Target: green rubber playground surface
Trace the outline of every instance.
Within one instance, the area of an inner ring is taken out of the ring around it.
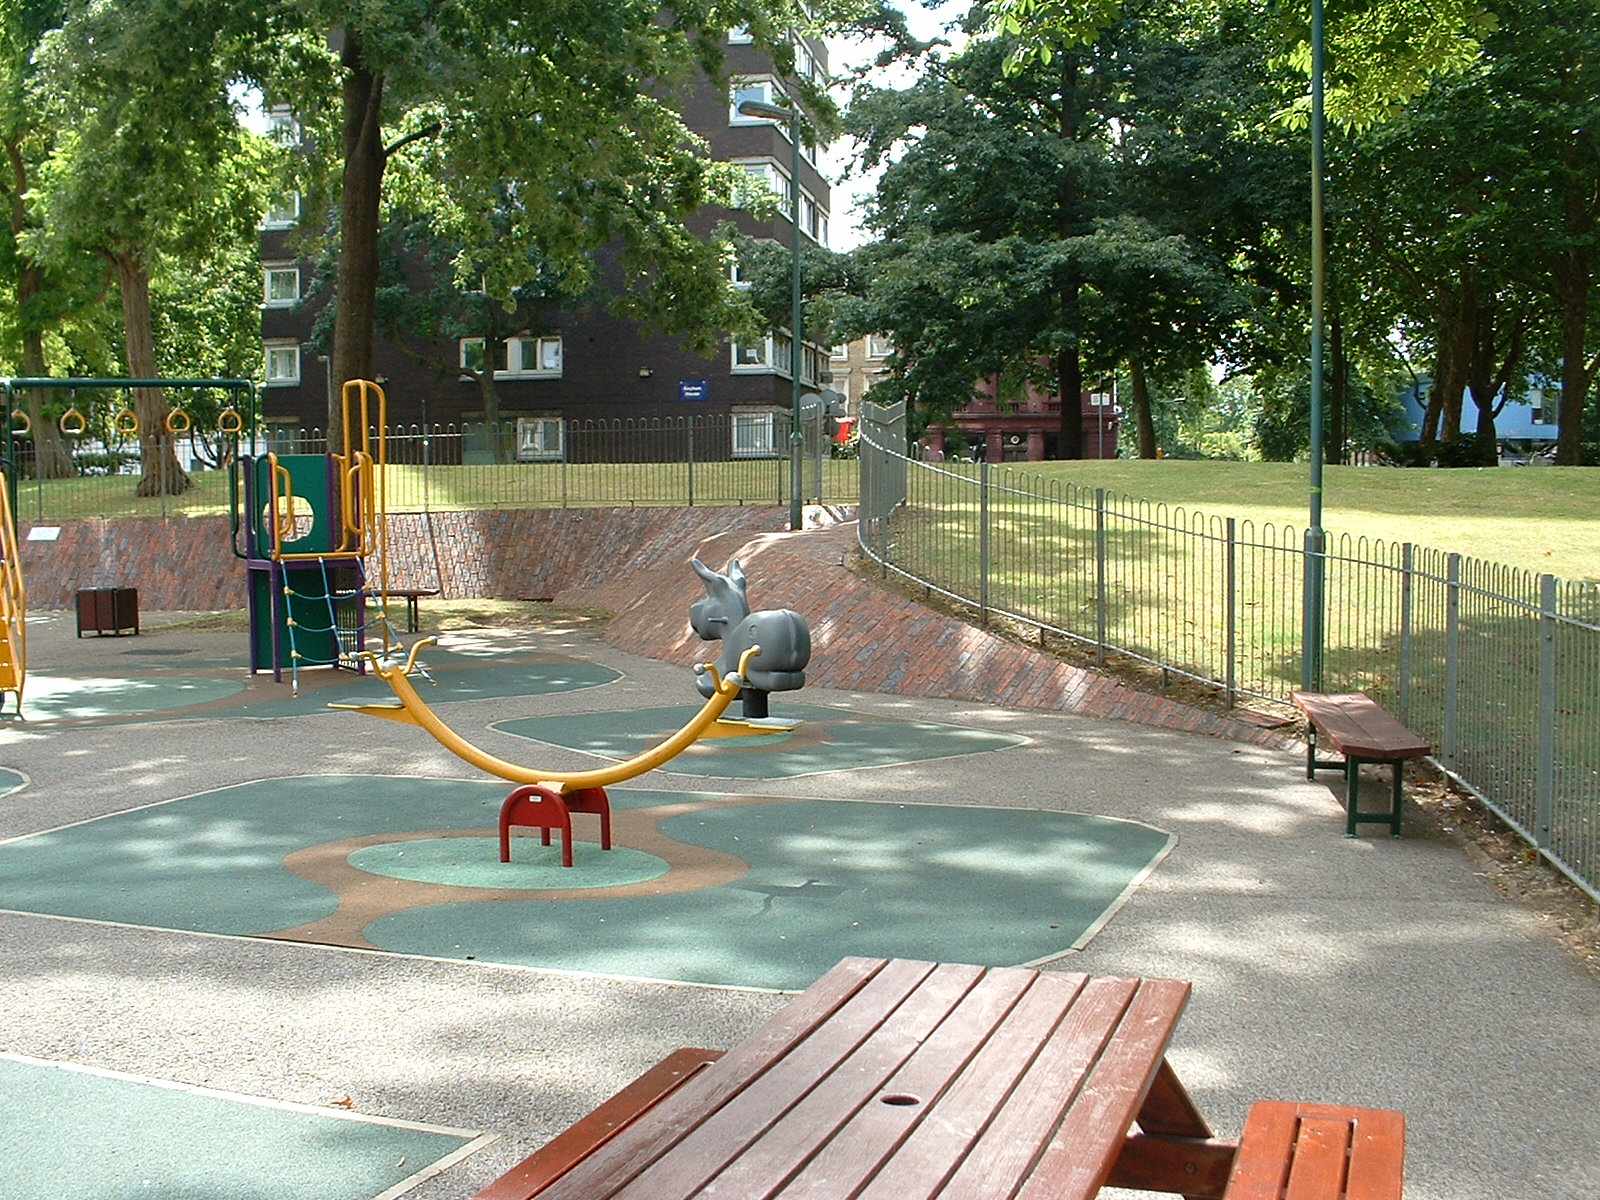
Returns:
[[[388,685],[375,675],[320,667],[300,672],[300,695],[293,695],[288,672],[282,685],[273,683],[269,672],[250,678],[243,657],[236,665],[195,670],[191,663],[179,668],[142,670],[136,674],[64,674],[30,670],[25,685],[23,723],[65,722],[113,724],[147,720],[224,715],[268,718],[326,713],[328,703],[392,702],[394,696]],[[617,671],[595,664],[553,655],[513,655],[487,661],[482,655],[432,648],[422,656],[430,678],[418,678],[415,684],[429,703],[550,694],[602,686],[621,677]]]
[[[784,703],[774,696],[769,707],[773,718],[803,722],[793,730],[703,739],[662,769],[682,775],[740,779],[780,779],[839,770],[923,761],[1001,750],[1026,743],[1022,737],[941,724],[865,716],[844,709]],[[493,724],[492,729],[622,762],[663,741],[692,718],[699,707],[688,705],[608,713],[600,720],[593,714],[516,719]]]
[[[110,1200],[138,1197],[184,1200],[362,1200],[399,1196],[416,1182],[478,1147],[473,1132],[367,1118],[330,1110],[285,1105],[0,1055],[0,1195],[12,1200]]]
[[[531,830],[514,839],[512,862],[500,865],[494,828],[505,785],[472,781],[350,776],[309,776],[262,781],[205,792],[0,844],[0,893],[9,909],[171,929],[289,938],[415,954],[701,983],[791,989],[804,987],[845,955],[894,956],[1000,965],[1044,961],[1083,944],[1170,846],[1167,833],[1143,824],[1081,814],[1007,808],[804,799],[613,789],[614,851],[595,845],[597,818],[576,814],[575,867],[559,867],[559,843],[544,848]]]

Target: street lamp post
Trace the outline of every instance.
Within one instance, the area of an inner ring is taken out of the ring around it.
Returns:
[[[1308,690],[1318,690],[1322,687],[1325,609],[1325,532],[1323,528],[1323,334],[1325,274],[1324,243],[1324,0],[1312,0],[1311,21],[1311,266],[1310,457],[1309,522],[1305,537],[1305,563],[1303,617],[1302,686]]]
[[[797,105],[781,106],[748,99],[737,106],[741,115],[782,123],[788,122],[791,142],[790,211],[792,226],[791,261],[791,380],[792,406],[789,445],[791,466],[789,523],[791,530],[800,530],[802,522],[800,484],[802,435],[801,430],[801,405],[803,352],[802,309],[800,166],[801,162],[800,131],[801,114]]]

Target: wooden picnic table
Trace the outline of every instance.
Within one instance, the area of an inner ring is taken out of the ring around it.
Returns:
[[[541,1200],[677,1200],[690,1197],[903,1200],[964,1197],[1087,1200],[1108,1185],[1217,1197],[1224,1193],[1236,1143],[1215,1140],[1165,1057],[1189,991],[1188,982],[849,957],[727,1053],[683,1051],[670,1064],[668,1085],[636,1083],[478,1194],[484,1200],[537,1195]]]

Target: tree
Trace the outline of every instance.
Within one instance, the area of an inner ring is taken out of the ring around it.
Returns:
[[[1467,68],[1476,60],[1483,37],[1495,27],[1495,17],[1480,0],[1328,0],[1325,79],[1328,118],[1337,123],[1363,128],[1396,113],[1438,79]],[[988,29],[1014,37],[1013,68],[1033,60],[1047,61],[1065,50],[1090,43],[1133,6],[1123,0],[993,0]],[[1260,6],[1232,0],[1187,0],[1180,9],[1196,25],[1220,21],[1254,28],[1263,62],[1303,81],[1311,66],[1309,7],[1264,16]],[[1303,126],[1309,107],[1303,88],[1291,85],[1286,89],[1286,110]]]
[[[64,23],[44,34],[38,54],[44,69],[33,96],[50,113],[58,133],[51,155],[39,173],[40,248],[55,262],[86,253],[104,260],[120,294],[127,371],[134,378],[155,378],[158,372],[151,305],[151,279],[165,260],[198,262],[252,237],[261,212],[264,146],[243,129],[228,95],[230,42],[240,36],[227,5],[155,0],[137,9],[79,0],[69,6]],[[176,494],[190,482],[175,456],[175,437],[166,427],[168,405],[160,388],[136,389],[142,472],[139,495]]]
[[[1082,381],[1129,366],[1143,454],[1156,454],[1146,373],[1179,376],[1226,346],[1251,302],[1252,223],[1242,210],[1264,211],[1251,189],[1263,176],[1246,155],[1227,152],[1239,104],[1251,85],[1233,68],[1211,68],[1218,40],[1183,36],[1160,13],[1148,20],[1118,20],[1087,44],[1018,62],[1006,37],[974,42],[954,58],[922,46],[919,80],[900,91],[860,88],[847,119],[863,142],[863,164],[884,167],[868,224],[883,240],[860,252],[867,288],[851,315],[852,331],[893,330],[897,348],[891,389],[916,398],[933,420],[966,403],[978,378],[994,374],[1005,392],[1040,387],[1062,397],[1058,456],[1082,455]],[[1207,120],[1232,105],[1233,121]]]
[[[0,173],[0,201],[6,209],[5,236],[0,242],[0,278],[6,280],[14,303],[0,311],[0,343],[21,376],[37,378],[49,375],[47,340],[69,324],[94,326],[102,285],[93,271],[86,271],[78,260],[47,264],[29,245],[39,234],[37,214],[29,205],[38,169],[55,140],[42,106],[34,103],[37,68],[34,52],[40,39],[63,19],[61,0],[0,0],[0,142],[6,158]],[[34,452],[32,469],[39,478],[64,478],[74,473],[71,457],[53,420],[46,419],[46,395],[36,388],[23,396]]]
[[[484,265],[483,291],[511,303],[525,263],[538,260],[573,295],[588,287],[596,269],[591,251],[617,245],[631,277],[650,284],[631,288],[619,301],[629,312],[671,318],[706,344],[730,308],[721,248],[687,232],[682,220],[705,204],[730,197],[737,171],[709,161],[675,110],[670,89],[696,71],[717,71],[719,41],[729,27],[742,24],[784,71],[795,63],[787,32],[807,20],[795,0],[673,0],[663,5],[570,0],[540,6],[536,14],[514,0],[490,0],[467,6],[396,0],[358,5],[330,0],[288,0],[305,46],[315,31],[333,31],[339,99],[331,108],[318,88],[324,77],[299,70],[267,74],[266,91],[320,131],[311,140],[337,178],[339,247],[332,367],[336,382],[370,374],[380,266],[379,233],[386,196],[431,214],[436,233],[460,248],[460,262]]]
[[[1537,361],[1553,362],[1563,381],[1559,462],[1579,462],[1583,401],[1596,367],[1588,306],[1595,289],[1594,256],[1600,241],[1600,160],[1586,114],[1596,110],[1595,36],[1564,7],[1502,2],[1499,31],[1487,38],[1480,66],[1439,83],[1401,115],[1345,141],[1336,189],[1343,197],[1344,233],[1336,254],[1367,296],[1384,302],[1411,344],[1433,358],[1433,386],[1422,429],[1424,454],[1485,465],[1498,461],[1494,422],[1509,393],[1521,393],[1529,367]],[[1477,432],[1470,452],[1457,452],[1464,395],[1477,409]]]
[[[394,214],[380,233],[381,271],[375,306],[376,329],[408,357],[444,376],[471,378],[480,390],[485,424],[492,433],[501,425],[501,410],[495,382],[496,371],[504,369],[505,338],[519,332],[539,332],[539,318],[562,293],[559,280],[550,276],[538,260],[522,264],[524,282],[514,287],[509,305],[489,294],[481,284],[488,266],[463,262],[461,246],[438,237],[427,214]],[[455,351],[464,339],[477,339],[484,349],[480,355],[460,359]],[[494,436],[493,445],[497,462],[505,459],[507,447],[504,437]]]

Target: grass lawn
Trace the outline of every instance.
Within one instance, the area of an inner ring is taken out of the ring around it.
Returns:
[[[1600,469],[1543,467],[1436,470],[1335,466],[1324,469],[1324,527],[1331,533],[1414,544],[1573,580],[1600,581]],[[1165,459],[1015,464],[1017,474],[1118,493],[1200,513],[1304,530],[1309,516],[1309,470],[1305,464],[1241,463]],[[688,499],[682,469],[662,464],[573,465],[562,475],[559,465],[515,465],[433,468],[426,500],[435,509],[649,504],[682,505]],[[224,472],[196,472],[193,490],[179,497],[136,499],[133,477],[75,479],[21,484],[16,515],[23,521],[57,521],[85,517],[214,516],[228,511],[229,497]],[[693,491],[696,503],[783,503],[774,462],[759,461],[697,464]],[[830,460],[823,464],[822,496],[831,503],[852,503],[856,496],[856,461]],[[419,508],[425,495],[419,467],[393,466],[389,497],[390,509]],[[975,473],[977,468],[950,464],[949,469]]]
[[[1323,526],[1330,533],[1416,544],[1571,580],[1600,581],[1600,468],[1510,467],[1479,469],[1419,469],[1331,466],[1324,470]],[[1169,460],[1116,460],[1022,464],[1028,472],[1079,486],[1094,487],[1214,516],[1305,528],[1309,518],[1309,469],[1306,465]]]

